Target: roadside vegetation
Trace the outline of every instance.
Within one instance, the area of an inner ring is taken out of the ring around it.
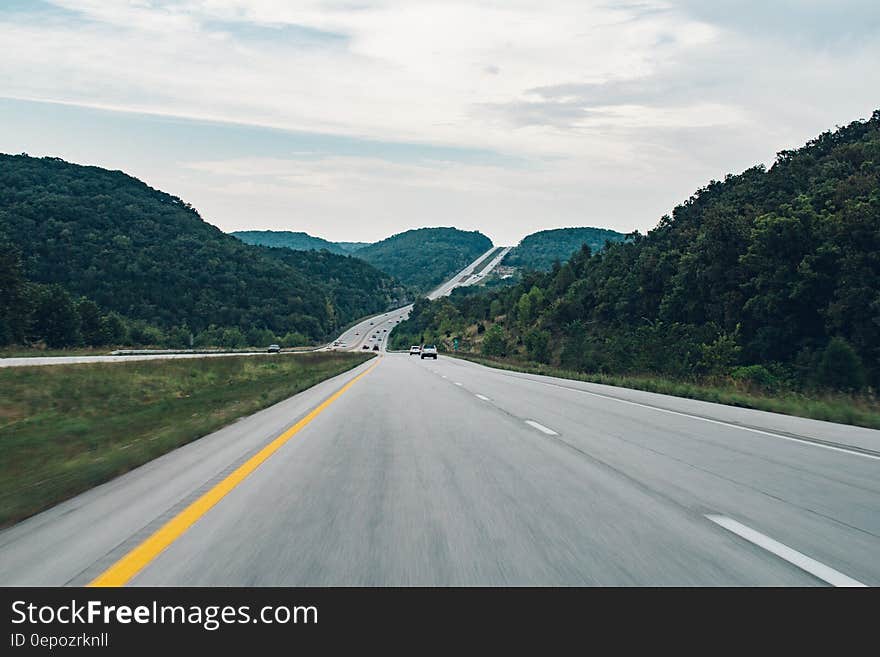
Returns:
[[[720,378],[697,381],[680,381],[654,376],[594,374],[562,369],[541,363],[458,352],[446,354],[495,368],[627,388],[801,417],[853,425],[876,429],[880,429],[880,400],[874,394],[852,394],[829,392],[815,392],[811,394],[789,390],[773,391],[747,382]]]
[[[293,355],[146,361],[0,369],[0,447],[4,453],[0,465],[0,526],[6,526],[121,474],[182,445],[365,362],[371,355],[331,352]]]
[[[417,301],[408,320],[400,324],[392,337],[392,348],[431,342],[443,349],[483,356],[512,364],[531,363],[584,377],[668,392],[812,417],[875,426],[880,371],[880,109],[871,118],[823,134],[796,150],[781,152],[769,171],[760,165],[701,188],[646,235],[635,233],[624,242],[610,243],[596,254],[585,244],[563,264],[557,262],[547,271],[525,271],[517,284],[492,290],[457,290],[448,298]]]

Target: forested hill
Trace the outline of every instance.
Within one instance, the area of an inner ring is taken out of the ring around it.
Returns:
[[[348,253],[353,253],[371,244],[367,242],[335,242],[334,244],[345,252]]]
[[[22,278],[37,284],[61,284],[71,295],[88,297],[104,311],[115,311],[128,318],[142,320],[166,330],[181,326],[195,333],[211,325],[247,330],[264,328],[278,335],[293,332],[317,341],[356,318],[382,310],[400,299],[401,291],[390,277],[358,259],[321,252],[305,252],[249,246],[202,220],[196,210],[182,200],[152,188],[123,172],[76,165],[54,158],[0,155],[0,243],[7,242],[3,259],[13,281],[18,259]],[[26,305],[8,303],[5,311]],[[6,317],[6,325],[16,324]]]
[[[435,228],[422,228],[403,232],[357,250],[354,255],[367,261],[406,284],[424,291],[428,291],[456,273],[492,247],[491,239],[477,231],[463,231],[455,228],[439,227]]]
[[[323,250],[342,255],[346,255],[352,251],[345,247],[324,239],[312,236],[304,232],[261,230],[252,231],[236,231],[229,234],[248,244],[275,247],[280,247],[302,251],[318,251]]]
[[[858,121],[815,138],[800,149],[780,152],[769,171],[761,165],[710,183],[660,221],[655,229],[594,255],[583,250],[558,270],[526,276],[521,284],[486,295],[469,294],[435,303],[419,302],[410,322],[399,325],[400,337],[407,345],[414,334],[441,341],[458,333],[464,346],[495,354],[513,354],[584,371],[657,373],[679,377],[711,376],[753,380],[768,386],[859,388],[880,385],[880,109],[867,121]]]
[[[555,261],[565,262],[585,244],[595,253],[605,247],[606,241],[619,242],[625,239],[624,234],[608,229],[588,227],[570,227],[540,231],[527,236],[506,256],[503,264],[529,270],[549,270]]]

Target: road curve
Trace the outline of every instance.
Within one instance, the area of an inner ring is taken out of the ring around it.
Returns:
[[[381,352],[386,352],[388,336],[396,324],[408,318],[412,304],[381,314],[366,318],[342,333],[335,341],[323,348],[354,351],[372,351],[374,346]],[[494,258],[478,277],[473,275],[474,270],[498,247],[493,247],[425,296],[431,300],[450,294],[453,289],[474,284],[480,280],[503,259],[503,255],[509,251],[509,247],[502,248],[503,254]]]
[[[190,444],[0,533],[0,584],[55,585],[88,583],[108,570],[285,431],[300,426],[276,451],[127,578],[130,585],[831,585],[880,585],[880,432],[580,382],[506,372],[447,357],[432,362],[402,354],[383,354],[370,362]],[[372,368],[313,418],[309,413],[367,369]]]
[[[166,353],[125,355],[65,356],[0,358],[0,368],[7,367],[40,366],[105,362],[109,363],[164,359],[183,359],[240,356],[266,356],[266,351],[250,352],[195,354],[190,353],[170,354]],[[411,309],[411,305],[391,312],[364,319],[355,326],[345,331],[338,339],[346,343],[350,350],[360,349],[364,343],[369,342],[369,349],[376,343],[367,341],[366,331],[382,317],[382,323],[389,327],[399,319],[405,318]],[[427,296],[432,299],[447,294],[457,286],[473,284],[477,279],[462,281],[463,277],[471,278],[470,274],[483,258],[493,251],[494,248],[482,255]],[[487,272],[498,263],[493,262],[483,273]],[[285,356],[302,352],[284,351]],[[384,339],[379,348],[384,351]],[[333,348],[332,343],[322,349]],[[393,318],[394,322],[386,321]]]

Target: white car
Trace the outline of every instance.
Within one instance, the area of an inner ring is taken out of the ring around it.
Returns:
[[[438,354],[436,346],[432,345],[425,345],[421,347],[420,354],[420,359],[431,358],[436,359],[438,358]]]
[[[412,346],[411,346],[409,351],[409,355],[419,355],[422,348],[418,345],[414,345]]]

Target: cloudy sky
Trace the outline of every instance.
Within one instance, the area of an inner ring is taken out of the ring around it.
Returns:
[[[634,0],[630,2],[475,0],[0,0],[0,152],[58,156],[70,161],[123,170],[194,204],[206,220],[226,230],[262,228],[300,230],[335,240],[375,240],[412,227],[440,224],[481,230],[499,244],[511,244],[536,229],[580,225],[646,230],[701,185],[759,162],[771,163],[777,151],[797,146],[826,129],[868,116],[880,105],[880,3],[875,0]]]

